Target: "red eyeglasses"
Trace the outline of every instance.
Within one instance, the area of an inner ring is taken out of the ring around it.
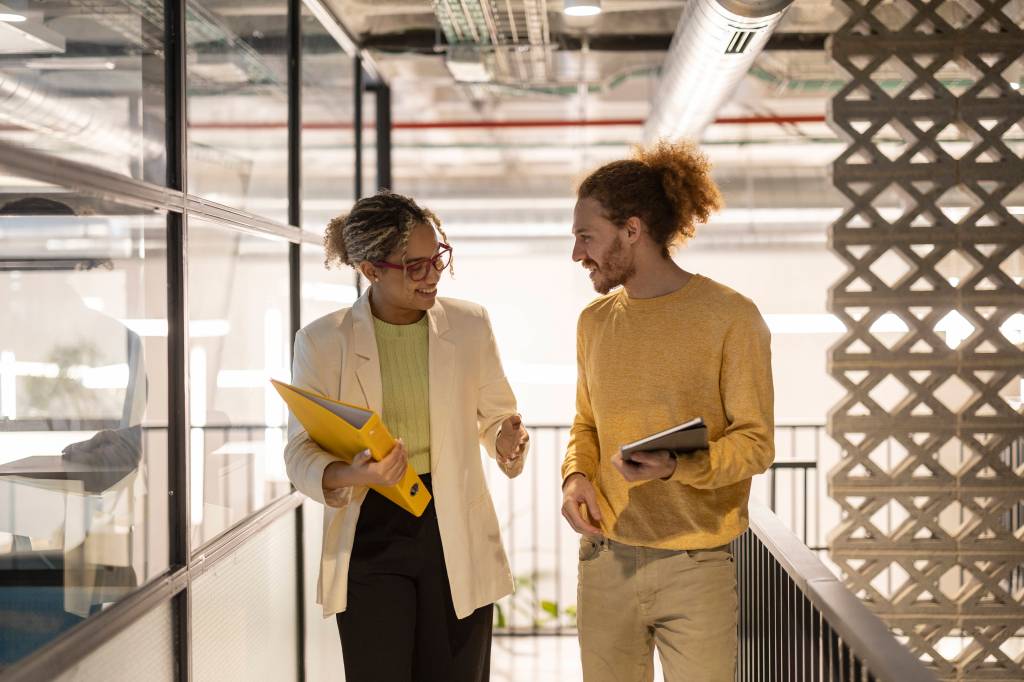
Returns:
[[[453,249],[450,245],[440,242],[438,253],[430,258],[422,258],[407,262],[403,265],[390,263],[383,261],[370,262],[376,267],[398,270],[404,270],[405,274],[413,281],[421,281],[427,276],[430,267],[441,273],[451,262]]]

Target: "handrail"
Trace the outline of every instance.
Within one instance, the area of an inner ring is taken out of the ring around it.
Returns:
[[[883,682],[936,682],[936,676],[895,639],[886,625],[874,614],[824,566],[810,549],[794,535],[771,510],[761,503],[752,500],[749,505],[750,530],[785,571],[798,589],[822,615],[825,621],[869,671],[871,678]]]

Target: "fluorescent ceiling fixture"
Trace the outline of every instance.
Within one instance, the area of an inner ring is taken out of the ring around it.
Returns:
[[[71,372],[68,373],[75,378],[79,378],[85,388],[94,389],[118,389],[127,388],[129,381],[129,369],[127,364],[117,364],[100,367],[84,367],[79,370],[78,376]]]
[[[9,11],[7,7],[0,5],[0,16],[8,17],[0,21],[0,54],[64,53],[66,49],[64,36],[44,26],[40,22],[28,21],[26,16]]]
[[[843,334],[847,329],[837,316],[826,313],[796,313],[794,314],[765,314],[764,318],[773,335],[804,334]],[[934,331],[946,334],[946,341],[949,346],[955,348],[974,331],[973,325],[957,311],[953,310],[936,323]],[[894,313],[888,312],[879,316],[870,327],[870,333],[906,333],[911,330],[904,320]],[[1000,327],[1000,331],[1009,342],[1016,345],[1024,343],[1024,313],[1017,313],[1009,317]]]
[[[134,318],[136,319],[119,319],[121,323],[141,337],[168,337],[168,321],[163,319]],[[216,319],[208,320],[190,320],[189,325],[189,338],[224,337],[230,332],[230,323],[226,320]]]
[[[470,212],[533,211],[556,211],[569,217],[577,201],[573,195],[561,197],[424,197],[417,202],[440,214],[443,221],[446,213]],[[713,222],[742,224],[753,223],[834,223],[846,209],[838,207],[810,207],[743,208],[726,208],[712,216]],[[267,198],[246,199],[246,209],[265,211],[283,211],[287,209],[287,201],[283,199]],[[315,211],[319,210],[333,212],[337,210],[337,202],[332,199],[311,199],[303,202],[304,209]],[[876,209],[882,217],[893,221],[904,213],[894,206]],[[971,208],[964,206],[948,206],[944,208],[956,220],[962,219]],[[1011,215],[1024,215],[1024,206],[1013,205],[1004,207]],[[239,199],[225,196],[214,199],[222,203],[230,203]]]
[[[34,59],[24,62],[27,68],[38,70],[92,71],[103,70],[113,70],[117,67],[114,62],[104,59],[87,58],[73,59],[50,58],[48,59]]]
[[[600,0],[565,0],[563,12],[568,16],[583,17],[594,16],[602,12]]]
[[[247,441],[232,441],[224,444],[209,454],[214,455],[254,455],[266,452],[268,450],[268,446],[266,442],[262,440],[249,440]],[[269,426],[266,428],[281,428],[283,427]]]
[[[54,363],[38,362],[14,361],[14,355],[8,351],[3,353],[3,357],[4,371],[20,377],[53,378],[58,378],[60,371],[60,367]]]
[[[577,368],[575,364],[518,363],[513,362],[508,364],[508,376],[511,383],[518,384],[575,386],[577,378]]]
[[[118,364],[96,367],[78,365],[62,368],[57,363],[22,361],[15,361],[13,353],[3,352],[3,364],[4,372],[19,377],[26,377],[56,379],[63,375],[68,378],[82,383],[84,387],[92,389],[111,389],[124,388],[128,385],[129,369],[127,364]]]
[[[267,386],[271,377],[275,375],[282,376],[288,376],[288,369],[278,368],[271,370],[222,370],[218,372],[216,382],[217,388],[262,388]]]
[[[337,284],[318,282],[312,283],[303,283],[301,296],[305,300],[336,303],[353,301],[358,298],[358,293],[355,286],[346,284]]]
[[[830,314],[765,314],[764,319],[773,335],[784,334],[840,334],[846,331],[846,328],[838,318]]]
[[[227,320],[219,319],[212,319],[208,320],[191,320],[189,323],[189,336],[193,338],[206,337],[219,337],[226,336],[230,330],[230,324]]]

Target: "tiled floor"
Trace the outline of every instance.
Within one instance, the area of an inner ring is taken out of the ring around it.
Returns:
[[[492,645],[491,680],[498,682],[582,682],[582,675],[579,659],[579,647],[575,636],[542,636],[528,637],[495,636]],[[655,680],[662,680],[661,666],[655,655]]]

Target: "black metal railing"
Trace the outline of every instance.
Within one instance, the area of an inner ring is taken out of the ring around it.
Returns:
[[[575,634],[576,535],[565,523],[560,514],[561,498],[559,467],[568,441],[570,427],[566,425],[530,425],[532,444],[529,464],[523,476],[510,482],[495,474],[490,482],[517,586],[516,594],[499,602],[496,633],[506,635]],[[776,462],[755,487],[755,493],[786,521],[788,526],[804,543],[823,556],[825,552],[821,519],[823,487],[818,471],[820,462],[830,443],[821,424],[787,424],[776,426]]]
[[[732,543],[736,559],[739,596],[739,644],[737,682],[935,682],[935,676],[894,638],[884,623],[864,606],[770,510],[754,501],[750,507],[750,529]]]

